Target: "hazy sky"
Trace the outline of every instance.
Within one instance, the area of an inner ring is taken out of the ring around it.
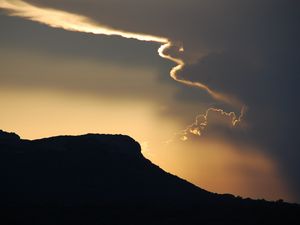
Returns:
[[[228,193],[256,198],[283,199],[300,202],[300,159],[298,131],[300,110],[298,87],[300,71],[299,42],[300,1],[294,0],[227,0],[154,0],[150,1],[132,0],[123,1],[119,0],[0,0],[0,129],[16,132],[24,138],[32,139],[62,134],[103,133],[117,133],[128,134],[141,143],[144,155],[162,168],[213,192]]]

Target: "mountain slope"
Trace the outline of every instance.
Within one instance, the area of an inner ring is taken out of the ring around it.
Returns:
[[[300,213],[299,206],[285,203],[273,203],[269,202],[237,199],[230,195],[219,195],[208,192],[164,171],[143,157],[139,144],[129,137],[120,135],[106,135],[90,134],[79,136],[61,136],[30,141],[21,139],[16,134],[0,131],[0,177],[1,181],[0,192],[0,206],[3,220],[10,221],[15,224],[174,224],[284,224],[297,218],[297,214]]]

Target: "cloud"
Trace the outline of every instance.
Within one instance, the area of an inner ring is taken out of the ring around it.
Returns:
[[[84,16],[71,13],[62,10],[46,8],[39,7],[26,3],[25,1],[19,0],[10,1],[6,0],[0,0],[0,8],[7,10],[11,16],[16,16],[25,18],[34,21],[45,24],[51,27],[57,28],[61,28],[66,30],[82,32],[87,33],[97,34],[112,35],[120,36],[126,38],[131,38],[136,39],[142,41],[149,41],[154,42],[165,43],[169,41],[166,38],[153,36],[151,35],[136,33],[132,33],[120,30],[117,30],[97,23]]]
[[[188,136],[193,135],[200,136],[204,134],[212,132],[211,131],[211,129],[215,129],[215,132],[221,130],[225,133],[228,133],[228,131],[236,128],[237,127],[242,127],[245,122],[242,124],[242,119],[246,109],[242,107],[241,113],[238,117],[234,112],[230,112],[228,113],[220,109],[213,108],[209,108],[206,112],[205,114],[201,114],[197,116],[194,123],[190,125],[184,130],[182,140],[188,140]],[[206,130],[209,129],[209,131]],[[237,132],[239,131],[234,131]]]
[[[184,50],[182,46],[166,38],[147,34],[138,33],[134,33],[117,29],[102,25],[84,16],[57,9],[45,8],[26,3],[25,1],[19,0],[12,1],[2,0],[0,2],[0,8],[8,11],[9,15],[21,17],[47,25],[56,28],[61,28],[67,30],[95,34],[112,35],[135,39],[141,41],[146,41],[162,43],[161,47],[158,50],[159,55],[164,58],[171,60],[177,64],[170,72],[171,77],[175,80],[185,85],[197,87],[206,91],[214,98],[218,100],[233,104],[237,102],[225,95],[212,90],[205,84],[191,81],[177,77],[177,72],[181,70],[185,65],[185,61],[170,54],[166,53],[169,49],[173,49],[176,47],[176,52],[183,52]]]

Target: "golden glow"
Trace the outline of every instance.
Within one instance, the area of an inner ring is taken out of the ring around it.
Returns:
[[[176,123],[172,121],[158,116],[156,109],[159,107],[151,103],[140,100],[120,100],[116,99],[112,100],[104,97],[93,97],[80,94],[56,92],[43,90],[7,89],[0,89],[1,114],[0,121],[1,129],[17,133],[24,138],[33,139],[64,134],[76,135],[88,133],[104,133],[129,135],[141,143],[144,143],[142,147],[147,148],[147,142],[163,142],[165,136],[169,136],[176,127]],[[157,129],[161,126],[165,127],[165,129]],[[131,119],[134,118],[134,123]]]
[[[18,133],[23,137],[32,139],[61,134],[80,134],[92,132],[97,133],[120,133],[130,135],[141,143],[163,142],[168,137],[172,135],[174,130],[178,129],[177,122],[171,118],[162,116],[162,106],[172,103],[173,96],[176,91],[174,87],[165,83],[157,83],[158,72],[155,67],[143,65],[119,65],[118,63],[85,59],[69,56],[59,56],[50,54],[46,52],[27,52],[26,50],[9,48],[0,51],[0,62],[1,72],[6,76],[0,76],[0,106],[1,110],[0,123],[0,129]],[[161,125],[165,129],[159,129]]]
[[[231,143],[221,138],[215,138],[213,139],[203,139],[197,142],[183,142],[179,140],[164,145],[162,151],[156,151],[152,155],[148,156],[146,151],[146,156],[168,171],[186,179],[191,182],[209,191],[220,193],[231,193],[235,195],[239,195],[244,197],[259,198],[264,198],[270,200],[276,200],[280,198],[287,200],[293,200],[294,196],[290,195],[288,188],[279,175],[276,163],[267,156],[261,153],[261,149],[245,145],[241,146],[237,144]]]

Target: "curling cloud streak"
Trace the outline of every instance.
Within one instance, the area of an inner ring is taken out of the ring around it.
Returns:
[[[222,93],[221,93],[214,91],[206,85],[202,83],[198,82],[193,82],[188,80],[182,79],[178,77],[177,72],[181,71],[186,63],[181,59],[177,58],[175,58],[165,53],[165,51],[172,47],[173,47],[171,42],[168,42],[160,47],[158,50],[159,55],[163,58],[169,59],[177,64],[177,66],[173,67],[171,71],[170,72],[170,76],[175,80],[186,85],[196,87],[202,89],[206,91],[215,99],[229,104],[237,107],[241,107],[243,105],[238,100],[233,97],[230,97]],[[177,46],[179,52],[180,51],[184,51],[183,47],[179,46]]]
[[[107,35],[114,35],[126,38],[130,38],[142,41],[156,42],[162,44],[158,50],[158,54],[163,58],[170,60],[178,65],[171,69],[170,76],[176,81],[186,85],[202,89],[209,93],[214,99],[227,103],[239,109],[243,108],[243,104],[235,98],[213,90],[205,84],[184,79],[178,77],[177,72],[181,71],[185,65],[185,61],[180,58],[174,57],[167,53],[169,49],[174,49],[179,53],[184,51],[183,47],[175,42],[174,43],[167,38],[138,33],[133,33],[112,28],[107,26],[101,25],[84,16],[55,9],[39,7],[20,0],[0,0],[0,9],[6,10],[10,16],[17,16],[41,23],[55,28],[59,28],[71,31]],[[243,115],[243,109],[239,117],[233,112],[227,113],[220,109],[208,109],[207,113],[213,110],[229,117],[233,117],[232,125],[235,125],[240,122]],[[187,130],[192,131],[188,127]],[[197,117],[203,116],[201,115]]]
[[[46,8],[41,8],[27,3],[20,0],[0,0],[0,8],[7,10],[11,16],[16,16],[21,17],[47,25],[51,27],[57,28],[61,28],[67,30],[87,33],[109,35],[115,35],[120,36],[126,38],[131,38],[136,39],[142,41],[149,41],[163,43],[168,42],[168,39],[144,34],[132,33],[113,29],[105,26],[101,26],[97,24],[88,18],[83,16],[59,10],[52,9]]]

